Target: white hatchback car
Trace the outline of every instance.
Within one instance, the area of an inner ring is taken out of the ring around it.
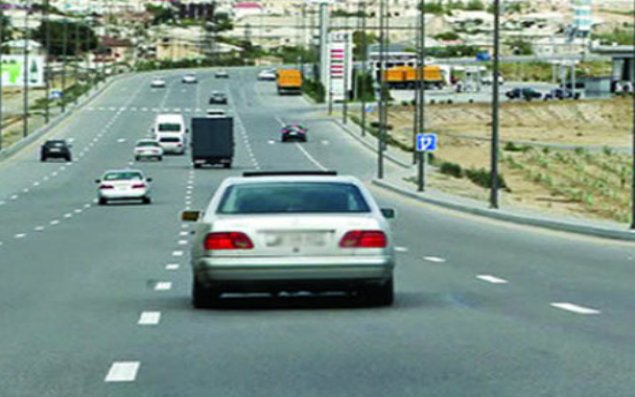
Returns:
[[[185,221],[196,221],[191,251],[191,264],[193,271],[192,300],[196,308],[214,305],[224,292],[266,292],[273,293],[301,291],[317,292],[330,291],[354,291],[370,304],[389,305],[394,301],[393,270],[395,265],[394,242],[387,218],[394,218],[394,210],[379,208],[370,193],[360,181],[353,177],[339,176],[332,172],[267,172],[261,173],[246,173],[241,177],[228,177],[217,189],[204,213],[196,211],[184,211],[181,218]]]
[[[164,79],[160,78],[156,78],[151,81],[151,87],[154,88],[162,88],[166,87],[166,82]]]
[[[134,155],[136,162],[145,159],[155,159],[159,161],[162,161],[164,151],[160,144],[157,140],[151,139],[143,139],[136,142],[134,150]]]
[[[185,84],[193,84],[197,83],[197,79],[196,75],[192,74],[187,74],[183,76],[181,81]]]
[[[95,181],[98,185],[98,201],[99,205],[104,205],[111,201],[122,200],[140,200],[145,204],[151,204],[150,192],[151,188],[150,183],[153,178],[146,178],[142,171],[133,169],[124,169],[122,170],[110,170],[105,172],[103,176]]]

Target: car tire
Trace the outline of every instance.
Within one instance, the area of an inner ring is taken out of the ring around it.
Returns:
[[[158,156],[157,159],[157,161],[162,161],[163,157],[162,156]]]
[[[150,197],[143,197],[142,200],[143,204],[147,204],[145,205],[151,204],[152,201]]]
[[[193,277],[192,288],[192,303],[195,309],[202,309],[214,307],[218,305],[220,297],[220,293],[217,291],[211,288],[203,286],[195,277]]]
[[[223,166],[225,169],[230,169],[231,167],[231,163],[224,163]]]
[[[377,285],[367,286],[363,288],[362,292],[362,296],[366,303],[375,306],[389,306],[393,304],[394,300],[394,283],[391,277],[385,284],[381,285]]]
[[[200,169],[202,165],[197,163],[194,163],[193,166],[195,169]]]
[[[44,156],[41,156],[40,159],[41,162],[46,162],[47,160],[48,159]]]
[[[135,161],[138,161],[136,162],[140,161],[140,157],[139,156],[135,156]]]
[[[65,158],[66,162],[72,162],[72,157],[70,156],[68,156]]]
[[[98,203],[100,205],[106,205],[107,203],[107,199],[105,198],[99,198]]]

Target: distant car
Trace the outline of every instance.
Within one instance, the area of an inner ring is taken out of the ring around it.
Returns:
[[[259,73],[257,79],[261,81],[274,81],[278,78],[277,77],[275,70],[271,69],[267,69],[260,72]]]
[[[307,135],[308,129],[303,126],[299,124],[289,124],[284,126],[281,130],[281,142],[294,141],[298,141],[307,142]]]
[[[151,81],[151,87],[154,88],[162,88],[166,87],[166,82],[164,79],[158,78],[156,78]]]
[[[174,154],[181,155],[185,154],[186,146],[186,139],[184,134],[172,133],[160,133],[156,134],[156,138],[160,145],[163,150],[164,154]]]
[[[63,159],[68,162],[72,161],[71,145],[64,140],[48,140],[41,146],[40,153],[40,161],[44,162],[51,158],[59,158]]]
[[[485,85],[492,85],[493,83],[494,78],[492,74],[488,74],[490,75],[483,76],[481,79],[481,83]],[[504,85],[505,80],[503,76],[501,75],[499,75],[499,85]]]
[[[194,84],[198,82],[196,75],[192,74],[187,74],[183,76],[181,80],[183,84]]]
[[[212,108],[213,109],[208,109],[206,112],[206,116],[209,117],[226,117],[227,115],[226,111],[222,109],[218,109]]]
[[[217,70],[214,75],[216,79],[217,78],[229,78],[229,73],[225,70]]]
[[[163,149],[158,141],[153,139],[144,139],[137,141],[134,150],[134,156],[136,161],[139,161],[143,159],[155,159],[161,161],[164,153]]]
[[[98,201],[99,205],[104,205],[111,201],[132,200],[140,200],[145,204],[151,204],[150,187],[151,178],[146,178],[142,171],[131,169],[124,169],[122,170],[110,170],[104,173],[101,178],[95,181],[98,185]]]
[[[581,95],[580,92],[575,92],[575,97],[571,90],[563,88],[556,88],[544,95],[544,100],[553,100],[576,99],[580,99]]]
[[[268,292],[272,294],[300,291],[316,292],[333,291],[353,292],[367,303],[375,305],[391,305],[394,299],[393,272],[395,264],[394,242],[387,218],[394,218],[394,210],[380,208],[362,182],[351,176],[338,176],[332,172],[255,172],[225,179],[217,189],[204,212],[186,211],[182,213],[182,220],[197,222],[190,255],[193,272],[192,297],[193,304],[197,309],[217,304],[223,293],[240,292]]]
[[[227,104],[228,102],[227,96],[223,93],[221,92],[213,91],[209,99],[209,104]]]
[[[538,91],[534,89],[529,87],[523,88],[515,88],[505,93],[506,97],[511,100],[514,99],[523,99],[529,101],[536,99],[541,99],[544,95]]]

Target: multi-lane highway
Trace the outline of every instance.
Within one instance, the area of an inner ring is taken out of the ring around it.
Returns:
[[[393,223],[398,251],[395,305],[384,308],[361,307],[339,297],[317,299],[310,297],[232,299],[222,309],[194,310],[190,304],[189,227],[178,220],[180,210],[202,208],[222,179],[249,170],[308,170],[331,169],[369,181],[374,176],[375,156],[301,98],[277,96],[272,82],[256,82],[256,69],[233,69],[229,80],[215,80],[211,71],[198,73],[198,85],[182,85],[179,72],[164,72],[168,83],[165,89],[150,89],[151,73],[122,77],[47,136],[73,140],[74,163],[38,163],[38,142],[0,165],[0,396],[582,396],[632,396],[635,385],[635,250],[631,244],[580,237],[488,221],[430,207],[371,186],[380,204],[396,208],[399,216]],[[131,163],[134,141],[148,135],[156,112],[181,112],[187,117],[204,113],[211,90],[226,91],[236,124],[236,156],[233,169],[192,169],[187,156],[169,156],[161,162]],[[153,204],[95,205],[95,181],[105,169],[134,165],[154,179]],[[310,128],[309,143],[279,143],[279,127],[284,122],[302,122]],[[388,164],[387,175],[397,172]]]

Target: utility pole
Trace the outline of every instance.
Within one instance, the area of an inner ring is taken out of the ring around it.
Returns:
[[[49,105],[50,95],[50,80],[51,76],[50,61],[50,23],[49,4],[49,0],[45,0],[44,10],[45,22],[45,66],[44,70],[46,98],[45,103],[45,112],[44,116],[46,125],[48,124],[50,119],[50,109]]]
[[[420,44],[421,26],[420,19],[417,19],[415,23],[415,38],[414,40],[416,49],[417,57],[415,64],[415,83],[414,100],[413,125],[412,136],[413,158],[412,157],[413,164],[417,164],[418,154],[416,147],[417,134],[419,133],[419,93],[418,88],[422,78],[420,71],[421,64],[419,55],[421,51]],[[424,7],[421,2],[418,7]]]
[[[28,99],[29,69],[28,65],[29,63],[29,45],[28,22],[29,11],[30,4],[26,2],[25,15],[25,28],[23,38],[24,45],[23,72],[23,136],[25,139],[28,135],[28,126],[29,108]]]
[[[342,120],[343,124],[347,124],[348,108],[349,92],[348,88],[349,82],[349,68],[351,67],[349,59],[351,32],[346,32],[345,36],[346,42],[345,40],[344,63],[343,95],[342,104]]]
[[[4,14],[3,9],[4,8],[0,7],[0,151],[2,150],[3,142],[3,112],[2,108],[3,104],[2,98],[3,90],[3,67],[2,52],[3,44],[4,22]]]
[[[490,207],[494,209],[499,209],[498,194],[498,160],[499,138],[499,99],[500,59],[500,0],[494,0],[493,4],[494,8],[494,38],[493,69],[493,87],[492,110],[492,125],[491,148],[491,168],[490,183],[491,187],[490,194]]]
[[[61,89],[62,95],[60,99],[61,109],[62,113],[64,113],[66,108],[65,102],[66,90],[66,67],[68,31],[68,26],[66,16],[62,19],[63,25],[63,34],[62,67],[62,83]]]
[[[632,118],[633,116],[632,125],[633,133],[632,140],[632,173],[631,194],[632,206],[631,225],[631,229],[635,229],[635,46],[634,44],[630,67],[631,86],[632,106]],[[633,34],[633,39],[635,43],[635,28]]]
[[[386,105],[384,95],[384,69],[386,45],[385,18],[385,0],[380,0],[380,52],[379,61],[380,65],[379,76],[379,117],[378,142],[378,179],[383,179],[384,176],[383,157],[385,133],[385,111]]]
[[[361,134],[363,138],[366,133],[366,100],[365,96],[367,88],[366,86],[367,78],[367,48],[366,25],[366,12],[365,1],[359,3],[361,16],[361,45],[362,77],[360,82],[361,100],[362,113],[361,114]]]
[[[425,121],[425,59],[426,55],[425,38],[426,33],[425,12],[425,0],[422,0],[421,5],[421,9],[419,14],[420,18],[419,22],[420,26],[419,45],[419,66],[418,73],[418,103],[419,109],[417,113],[419,119],[418,124],[418,133],[424,133],[426,128]],[[418,152],[417,163],[418,161],[418,191],[422,193],[425,189],[425,173],[427,152]]]
[[[74,85],[75,91],[74,96],[74,100],[75,106],[78,102],[79,92],[79,71],[80,49],[79,23],[78,19],[75,22],[75,62],[74,81]]]

